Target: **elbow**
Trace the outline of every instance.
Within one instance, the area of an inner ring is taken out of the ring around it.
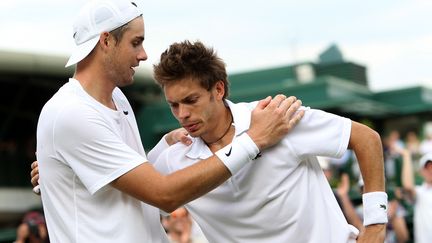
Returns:
[[[365,125],[355,122],[354,121],[353,125],[350,139],[348,147],[355,150],[358,146],[358,148],[364,147],[365,144],[366,146],[367,147],[371,147],[377,149],[377,148],[381,150],[382,152],[382,143],[380,134],[374,130]]]
[[[167,186],[165,187],[161,187],[160,190],[155,191],[154,194],[156,196],[152,204],[155,206],[168,213],[170,213],[182,206],[187,202],[183,200],[182,201],[182,197],[178,191],[173,189],[172,187]]]
[[[165,212],[171,214],[173,212],[177,209],[181,207],[180,206],[176,207],[175,208],[173,207],[168,207],[165,209],[160,208]]]
[[[154,190],[152,193],[151,197],[147,197],[140,195],[134,195],[134,197],[143,202],[149,204],[162,210],[165,212],[170,213],[172,212],[181,206],[183,206],[186,202],[181,201],[180,196],[179,198],[178,194],[172,193],[168,190]]]
[[[375,131],[371,129],[370,130],[367,134],[367,137],[363,140],[366,141],[364,149],[369,153],[375,154],[375,158],[374,159],[378,162],[379,160],[381,164],[384,164],[383,151],[383,147],[380,135]]]
[[[156,206],[165,212],[170,213],[174,211],[183,205],[183,203],[182,203],[174,197],[169,195],[165,195],[167,196],[162,196]]]
[[[369,137],[370,135],[370,141],[372,141],[375,146],[377,146],[382,147],[382,143],[381,138],[379,133],[372,129],[369,130],[371,131]]]

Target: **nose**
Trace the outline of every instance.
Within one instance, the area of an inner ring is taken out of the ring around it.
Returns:
[[[144,61],[148,59],[147,53],[146,52],[143,46],[142,46],[140,51],[137,57],[139,61]]]
[[[190,112],[189,111],[185,105],[179,105],[178,110],[178,117],[181,119],[185,119],[189,117],[190,116]]]

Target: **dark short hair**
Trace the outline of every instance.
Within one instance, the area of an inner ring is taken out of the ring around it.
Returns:
[[[170,45],[168,49],[164,51],[161,55],[159,63],[154,65],[154,77],[157,83],[162,87],[170,83],[173,83],[188,78],[200,83],[201,86],[207,90],[211,90],[218,81],[222,81],[224,84],[225,93],[223,98],[228,97],[229,91],[228,87],[229,83],[227,78],[227,74],[225,64],[222,59],[218,57],[215,51],[211,48],[207,47],[199,41],[197,41],[192,43],[187,40],[182,42]]]
[[[116,42],[116,45],[120,42],[125,32],[129,27],[128,23],[125,24],[109,32],[112,35]]]

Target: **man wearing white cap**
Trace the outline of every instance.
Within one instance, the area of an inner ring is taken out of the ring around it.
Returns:
[[[423,179],[423,183],[420,185],[415,185],[414,180],[414,175],[412,167],[412,163],[410,155],[403,160],[402,179],[403,187],[412,195],[415,202],[414,207],[414,242],[419,243],[428,243],[432,242],[432,153],[427,153],[419,159],[420,174]]]
[[[172,211],[181,205],[202,195],[222,183],[257,156],[259,151],[272,145],[280,140],[297,122],[302,114],[291,117],[300,104],[293,98],[287,98],[281,95],[261,101],[253,113],[251,129],[246,133],[232,140],[233,151],[230,157],[219,154],[178,172],[165,176],[159,174],[147,160],[141,141],[134,115],[129,102],[118,87],[129,85],[133,82],[134,69],[147,58],[143,45],[144,37],[144,26],[142,16],[136,5],[126,0],[90,1],[80,12],[74,25],[74,38],[77,45],[66,66],[77,64],[74,76],[46,103],[41,112],[37,129],[37,158],[40,162],[40,187],[50,240],[54,242],[168,242],[161,225],[158,207],[166,211]]]

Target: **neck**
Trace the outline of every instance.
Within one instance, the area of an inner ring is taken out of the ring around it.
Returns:
[[[228,119],[225,120],[228,121],[223,124],[226,126],[226,127],[221,134],[220,136],[215,139],[210,141],[210,142],[203,139],[205,142],[209,147],[215,145],[216,145],[223,142],[224,138],[227,137],[227,136],[231,129],[233,121],[233,118],[230,110],[228,109],[226,109],[228,114]]]
[[[116,110],[115,106],[112,100],[112,93],[115,87],[115,86],[101,75],[97,75],[100,73],[89,67],[84,69],[77,68],[77,70],[75,73],[74,78],[78,80],[85,91],[96,100],[107,107]]]

